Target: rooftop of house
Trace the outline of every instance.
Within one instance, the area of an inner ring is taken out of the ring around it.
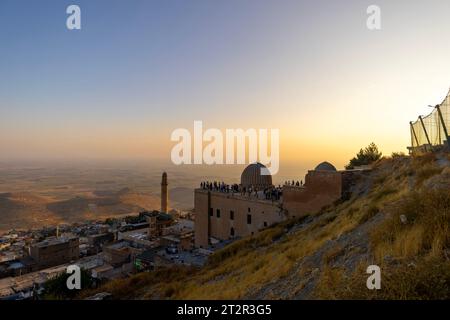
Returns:
[[[117,242],[106,247],[106,248],[110,249],[121,250],[128,248],[130,244],[128,242],[124,241],[119,241],[121,242]]]
[[[55,237],[51,237],[53,238],[48,238],[45,240],[44,241],[33,244],[32,246],[41,248],[44,247],[60,244],[68,242],[72,240],[79,239],[76,237],[61,237],[57,238]]]

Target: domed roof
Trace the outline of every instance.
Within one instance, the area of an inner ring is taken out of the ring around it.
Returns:
[[[259,163],[255,163],[247,166],[242,173],[241,178],[241,185],[244,187],[248,187],[252,186],[254,187],[261,188],[268,187],[272,185],[272,177],[269,173],[268,175],[263,175],[261,171],[269,171],[263,164]]]
[[[335,167],[330,163],[325,161],[316,166],[315,171],[337,171]]]

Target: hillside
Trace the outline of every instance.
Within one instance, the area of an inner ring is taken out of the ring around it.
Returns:
[[[47,204],[51,202],[52,198],[34,193],[30,192],[12,192],[8,193],[0,193],[0,232],[16,228],[22,228],[34,226],[44,226],[63,222],[63,220],[55,214],[47,209]]]
[[[111,282],[96,290],[111,292],[116,299],[348,299],[450,299],[450,159],[447,153],[436,153],[417,157],[397,156],[393,158],[384,158],[376,163],[373,170],[365,174],[353,185],[349,199],[340,201],[313,215],[282,223],[266,229],[254,236],[237,241],[212,255],[207,265],[201,269],[193,269],[177,267],[137,275],[131,278]],[[381,267],[382,289],[371,291],[366,288],[366,267],[374,263]],[[92,290],[81,295],[92,294]]]

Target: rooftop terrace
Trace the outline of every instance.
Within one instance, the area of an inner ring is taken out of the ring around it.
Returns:
[[[278,204],[282,202],[282,193],[273,196],[264,194],[264,191],[258,191],[256,194],[255,192],[249,193],[235,192],[229,191],[229,192],[217,190],[210,190],[201,188],[197,188],[194,192],[203,193],[211,192],[211,194],[232,199],[250,201],[268,203]]]

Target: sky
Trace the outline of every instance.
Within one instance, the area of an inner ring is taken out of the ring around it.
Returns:
[[[372,1],[228,0],[70,0],[0,0],[0,159],[121,159],[134,158],[168,160],[174,143],[170,139],[171,132],[179,127],[192,130],[194,120],[201,120],[205,128],[231,129],[236,128],[275,128],[280,130],[280,163],[308,167],[325,159],[340,168],[361,148],[374,141],[387,156],[394,151],[405,151],[410,142],[409,122],[432,110],[426,106],[441,103],[450,87],[450,42],[445,40],[450,31],[450,1]],[[81,7],[81,30],[68,30],[66,9],[71,3]],[[368,30],[366,8],[373,3],[381,8],[381,30]]]

